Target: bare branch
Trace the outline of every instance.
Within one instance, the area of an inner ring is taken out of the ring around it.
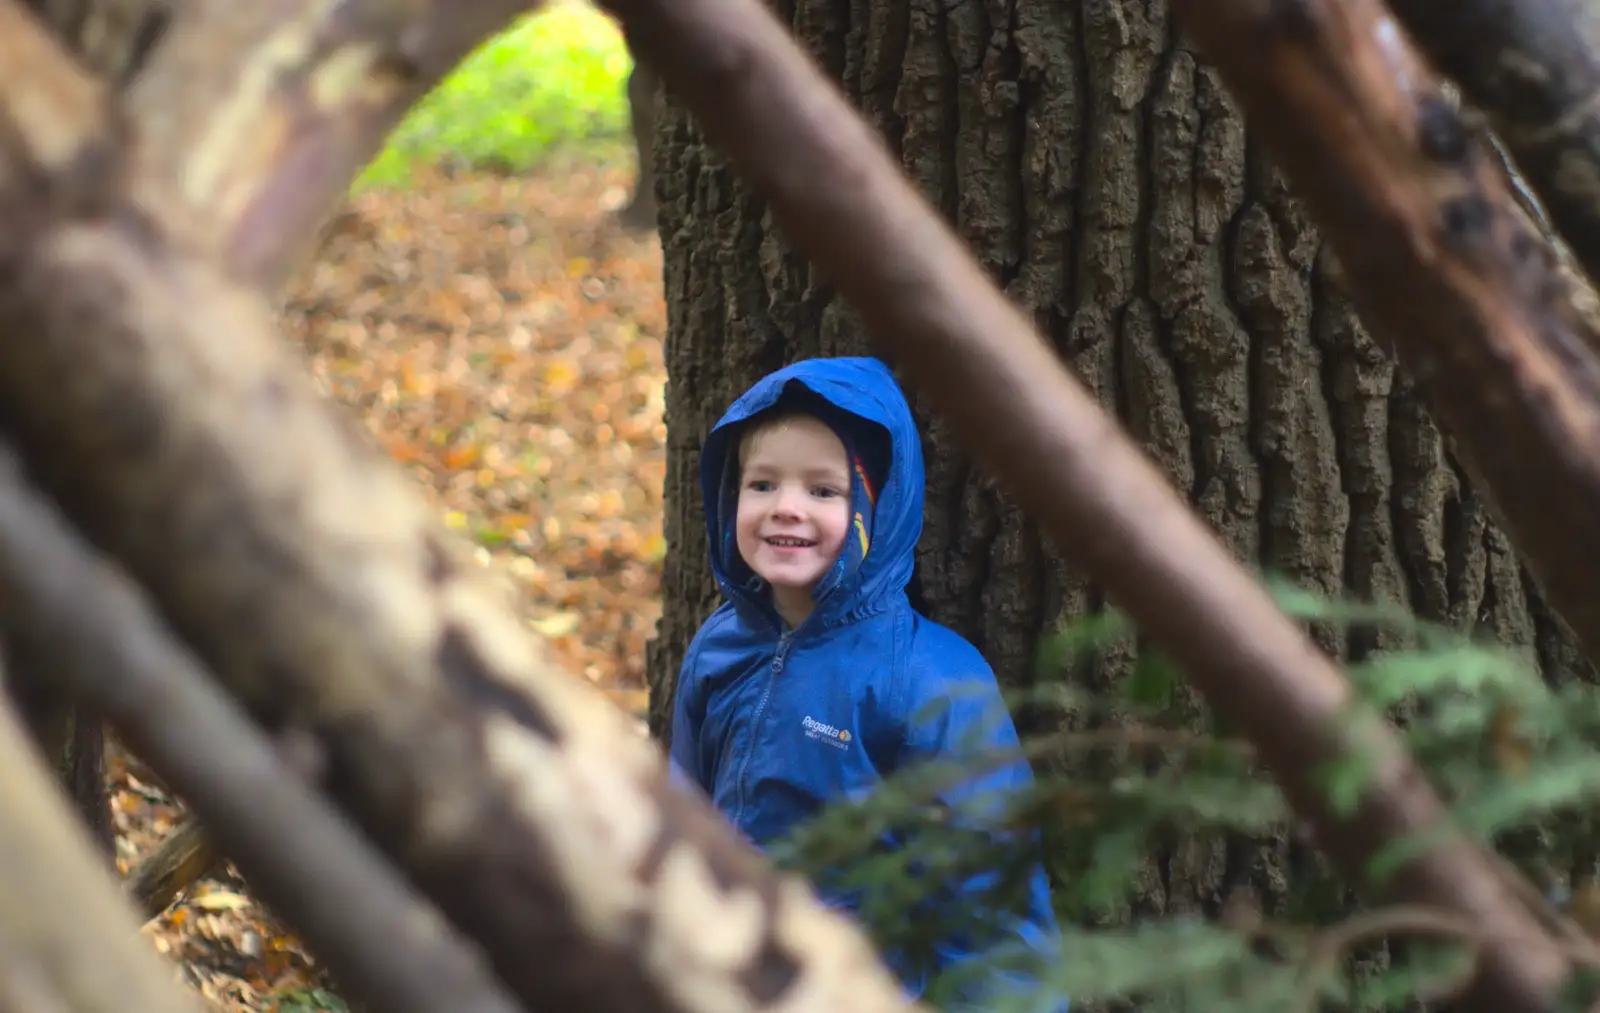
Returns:
[[[140,171],[151,188],[182,201],[202,248],[219,253],[234,274],[271,290],[284,280],[357,170],[372,158],[406,110],[481,41],[536,4],[536,0],[297,0],[291,3],[251,3],[234,0],[191,0],[188,11],[174,23],[151,63],[132,84],[127,95],[137,128]]]
[[[1206,529],[1119,427],[1062,368],[1027,322],[987,279],[961,244],[912,190],[881,144],[765,10],[745,0],[610,0],[636,45],[710,136],[763,194],[795,243],[817,261],[862,314],[873,335],[954,423],[968,446],[1015,489],[1061,544],[1177,660],[1214,709],[1251,741],[1349,880],[1368,887],[1367,862],[1387,841],[1440,828],[1446,819],[1442,803],[1388,728],[1371,723],[1355,731],[1341,721],[1350,693],[1341,676]],[[1396,876],[1385,891],[1495,927],[1475,997],[1499,1012],[1538,1009],[1568,965],[1477,843],[1443,834],[1443,842]],[[1377,771],[1375,787],[1354,814],[1332,809],[1316,772],[1359,757]],[[1238,44],[1263,66],[1272,66],[1261,26],[1233,24]],[[1225,3],[1195,3],[1195,21]],[[1430,302],[1412,292],[1411,304],[1432,313]],[[1269,5],[1275,10],[1300,11],[1308,3]]]
[[[48,768],[26,743],[26,736],[10,709],[0,703],[0,832],[0,1011],[7,1013],[202,1013],[198,1002],[172,984],[169,968],[140,940],[136,917],[114,886],[114,880],[53,783]]]
[[[377,1008],[402,1013],[520,1013],[477,957],[351,828],[320,802],[188,655],[171,641],[137,595],[113,571],[97,562],[21,481],[13,461],[0,458],[0,581],[9,591],[4,619],[12,636],[55,658],[55,673],[78,698],[104,710],[141,753],[160,766],[196,811],[206,815],[219,841],[267,902],[291,920],[347,987]],[[182,862],[203,872],[210,850],[192,820],[186,850],[167,852],[161,871]],[[135,876],[135,894],[149,912],[156,887],[179,876]]]
[[[489,954],[497,971],[530,1009],[676,1011],[786,1009],[869,1012],[906,1009],[906,997],[857,927],[820,906],[801,879],[780,876],[699,797],[672,788],[661,752],[594,688],[555,667],[497,589],[448,536],[418,490],[318,395],[272,329],[265,299],[172,246],[159,223],[131,208],[110,178],[96,194],[108,213],[52,219],[47,178],[27,156],[37,144],[0,136],[0,335],[0,424],[14,436],[30,470],[89,537],[123,564],[150,594],[161,614],[264,725],[315,743],[326,762],[323,782],[370,836]],[[167,754],[161,768],[221,837],[220,798],[207,807]],[[85,121],[83,109],[46,105],[56,119]],[[137,746],[155,764],[156,737]],[[225,846],[243,861],[243,838]]]
[[[1428,57],[1455,80],[1468,100],[1488,114],[1492,127],[1509,150],[1518,170],[1541,199],[1556,228],[1591,278],[1600,278],[1600,19],[1586,0],[1457,0],[1392,0],[1390,7]]]
[[[1191,31],[1211,53],[1338,253],[1363,320],[1396,351],[1445,431],[1555,608],[1571,626],[1591,657],[1600,657],[1600,601],[1590,560],[1600,548],[1600,379],[1600,339],[1578,308],[1555,253],[1519,215],[1492,154],[1473,142],[1418,56],[1394,30],[1377,0],[1301,2],[1290,19],[1264,0],[1236,2],[1194,10]],[[1246,48],[1231,30],[1257,41]]]

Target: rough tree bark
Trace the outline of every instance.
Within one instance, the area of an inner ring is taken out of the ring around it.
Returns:
[[[841,84],[1004,290],[1030,312],[1063,359],[1126,423],[1238,556],[1322,592],[1398,601],[1420,615],[1533,649],[1549,678],[1593,676],[1459,470],[1404,378],[1361,326],[1311,222],[1247,133],[1219,78],[1179,39],[1163,4],[1030,5],[1001,0],[955,7],[917,0],[867,5],[795,0],[780,7],[798,37]],[[665,614],[650,658],[653,732],[664,734],[675,673],[691,633],[713,604],[695,471],[700,441],[728,402],[757,376],[801,356],[868,351],[860,325],[777,232],[764,208],[670,101],[656,137],[669,326],[668,345]],[[1097,609],[1101,593],[1068,567],[932,416],[918,405],[928,452],[928,509],[913,595],[929,614],[975,640],[1007,685],[1027,683],[1037,643],[1058,620]],[[1152,858],[1138,912],[1212,911],[1242,888],[1272,908],[1311,851],[1288,839],[1180,846]],[[1351,661],[1394,643],[1387,634],[1318,634],[1323,647]],[[1112,658],[1084,676],[1102,687],[1119,677],[1122,659]]]

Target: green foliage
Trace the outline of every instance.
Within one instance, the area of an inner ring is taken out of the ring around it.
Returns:
[[[1035,976],[1041,991],[988,1002],[994,1013],[1035,1009],[1041,995],[1069,996],[1077,1011],[1130,1002],[1141,1011],[1395,1010],[1447,994],[1465,980],[1472,927],[1455,924],[1442,912],[1404,908],[1354,909],[1349,888],[1320,864],[1300,869],[1280,895],[1225,897],[1205,910],[1155,916],[1147,899],[1157,853],[1223,854],[1227,842],[1284,841],[1297,833],[1283,799],[1244,743],[1231,738],[1205,713],[1170,661],[1146,647],[1125,617],[1111,611],[1072,622],[1040,647],[1036,688],[1011,703],[1039,715],[1048,732],[1028,738],[1025,748],[1039,776],[1033,790],[977,809],[942,805],[954,783],[1002,757],[969,756],[901,772],[868,798],[833,805],[793,833],[772,855],[829,889],[859,898],[862,924],[886,952],[928,952],[933,942],[962,930],[989,947],[989,966],[1016,966]],[[1535,884],[1529,901],[1560,915],[1541,895],[1561,896],[1591,852],[1593,803],[1600,794],[1600,759],[1589,745],[1600,733],[1600,690],[1583,684],[1545,685],[1525,655],[1418,621],[1392,608],[1333,602],[1269,580],[1278,604],[1292,617],[1323,631],[1380,633],[1390,649],[1361,658],[1345,670],[1354,692],[1347,721],[1390,719],[1449,804],[1455,826],[1500,848]],[[1025,834],[978,834],[979,818],[1011,830],[1041,830],[1064,931],[1059,954],[1044,959],[1007,944],[1006,915],[1021,900]],[[1333,802],[1346,812],[1359,804],[1372,772],[1362,757],[1322,774]],[[1429,840],[1398,841],[1374,862],[1366,887],[1428,848]],[[929,993],[935,1004],[950,1000],[974,969],[947,972]],[[981,892],[955,890],[975,872],[987,872]]]
[[[275,997],[273,1006],[278,1013],[349,1013],[349,1007],[341,998],[329,990],[321,988],[310,988],[287,991]]]
[[[624,84],[633,64],[617,26],[595,7],[577,0],[562,0],[524,17],[502,33],[486,41],[412,109],[356,183],[358,187],[405,184],[416,166],[449,163],[462,167],[508,172],[526,169],[559,147],[621,141],[629,132],[629,117]]]

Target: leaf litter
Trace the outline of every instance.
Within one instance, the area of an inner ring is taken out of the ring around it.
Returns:
[[[562,160],[522,177],[424,171],[406,191],[372,190],[353,195],[322,232],[317,249],[287,287],[282,327],[324,392],[358,417],[377,443],[415,479],[449,527],[472,539],[477,560],[509,583],[521,613],[571,673],[596,685],[641,720],[647,701],[642,660],[659,615],[665,441],[661,253],[656,236],[626,232],[613,219],[632,182],[631,166]],[[176,975],[221,1010],[297,1010],[338,1005],[325,974],[287,928],[255,900],[231,867],[197,883],[143,930],[156,948],[174,962]],[[182,822],[183,806],[144,778],[138,761],[113,748],[109,759],[120,871],[128,872]]]

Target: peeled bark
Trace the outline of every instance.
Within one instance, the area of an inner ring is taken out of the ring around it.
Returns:
[[[169,231],[196,249],[217,254],[232,274],[271,291],[285,280],[357,170],[376,154],[403,114],[480,41],[539,4],[539,0],[366,0],[331,4],[316,0],[260,4],[215,0],[24,0],[90,73],[125,96],[129,127],[136,139],[137,182],[141,200],[163,217]]]
[[[1554,226],[1591,277],[1600,276],[1600,111],[1593,103],[1600,86],[1600,20],[1585,0],[1464,0],[1446,5],[1420,0],[1392,0],[1389,5],[1422,50],[1446,74],[1451,76],[1474,105],[1485,112],[1516,164],[1546,207]]]
[[[160,208],[170,230],[182,222],[186,242],[218,255],[230,273],[272,291],[288,277],[321,223],[346,192],[352,175],[376,153],[403,113],[482,40],[537,5],[537,0],[366,0],[332,4],[316,0],[266,4],[216,0],[189,0],[185,12],[168,30],[158,57],[132,83],[125,96],[137,136],[138,175],[144,201]]]

